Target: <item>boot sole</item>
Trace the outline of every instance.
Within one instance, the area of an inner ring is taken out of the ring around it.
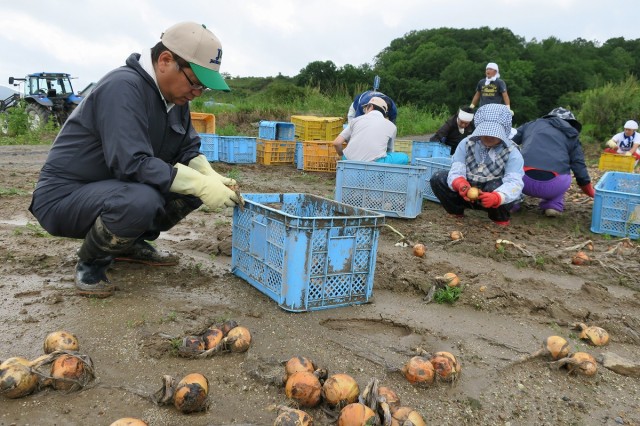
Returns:
[[[122,257],[115,257],[114,261],[144,264],[150,266],[174,266],[179,265],[177,261],[158,262],[154,261]]]
[[[112,296],[114,293],[114,291],[106,290],[88,290],[76,289],[76,295],[77,295],[85,297],[106,298]]]

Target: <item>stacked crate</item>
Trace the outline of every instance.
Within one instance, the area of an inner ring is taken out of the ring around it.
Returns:
[[[291,116],[291,121],[295,126],[295,132],[296,146],[295,159],[297,168],[307,171],[316,171],[335,172],[336,168],[337,154],[333,146],[333,141],[340,133],[343,129],[344,118],[340,117],[299,116]]]
[[[265,165],[288,164],[294,163],[295,157],[295,127],[293,123],[287,122],[263,121],[259,124],[259,135],[257,141],[257,163]]]
[[[215,134],[215,118],[214,114],[206,113],[190,112],[191,120],[192,124],[194,128],[198,133]]]

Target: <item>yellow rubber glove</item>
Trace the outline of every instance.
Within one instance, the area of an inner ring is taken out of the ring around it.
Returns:
[[[611,139],[606,142],[606,146],[611,149],[616,149],[618,147],[616,142],[612,139]]]
[[[204,204],[211,209],[215,209],[234,206],[240,202],[238,194],[230,189],[220,180],[214,176],[208,176],[201,173],[194,169],[179,163],[174,166],[178,171],[170,188],[171,192],[195,196],[201,199]]]
[[[191,168],[196,170],[202,174],[208,176],[212,176],[216,177],[225,185],[230,186],[237,185],[236,181],[233,179],[225,177],[221,175],[214,170],[209,162],[204,155],[198,155],[189,162],[188,166]]]

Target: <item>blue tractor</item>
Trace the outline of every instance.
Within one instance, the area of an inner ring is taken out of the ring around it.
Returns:
[[[24,78],[9,77],[9,84],[16,86],[22,84],[23,88],[21,97],[25,103],[25,110],[28,116],[29,125],[32,130],[41,129],[52,117],[56,125],[61,127],[83,98],[73,92],[70,74],[62,73],[41,72],[28,75]],[[18,102],[7,102],[7,106],[16,106]]]

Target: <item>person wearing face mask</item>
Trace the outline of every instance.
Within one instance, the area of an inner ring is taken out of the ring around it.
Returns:
[[[497,103],[506,105],[512,115],[511,104],[505,81],[500,78],[499,68],[496,63],[491,62],[487,64],[485,71],[485,77],[478,82],[476,86],[476,91],[470,105],[471,108],[479,107],[488,104]]]
[[[607,148],[603,151],[611,153],[625,155],[632,155],[636,160],[636,165],[640,158],[640,154],[638,151],[638,147],[640,147],[640,135],[637,131],[638,127],[638,123],[633,120],[628,120],[624,125],[623,131],[614,135],[606,144]]]
[[[448,118],[445,122],[429,140],[440,142],[450,147],[450,153],[452,156],[461,140],[472,134],[475,128],[473,121],[473,109],[466,106],[464,106],[459,108],[458,112]]]
[[[523,158],[515,144],[510,140],[512,119],[511,111],[503,104],[489,104],[479,108],[474,116],[475,131],[470,136],[461,141],[454,153],[450,170],[440,171],[433,174],[430,180],[431,189],[447,213],[458,218],[464,217],[464,210],[469,208],[486,210],[490,219],[498,226],[508,226],[510,222],[510,210],[514,203],[520,199],[523,187]],[[477,200],[473,200],[467,195],[472,187],[479,189],[479,196]]]
[[[241,202],[240,196],[228,187],[236,182],[215,172],[205,157],[199,153],[200,139],[191,122],[189,102],[208,89],[230,91],[219,72],[222,56],[222,48],[219,39],[203,25],[193,22],[181,22],[167,29],[153,48],[129,55],[124,65],[106,74],[71,115],[55,139],[34,191],[30,210],[44,229],[52,235],[84,240],[77,253],[75,285],[80,296],[107,297],[114,293],[116,286],[105,274],[113,262],[120,260],[156,265],[175,265],[178,258],[172,254],[157,250],[146,241],[157,239],[161,232],[168,230],[203,203],[213,209],[233,206]]]

